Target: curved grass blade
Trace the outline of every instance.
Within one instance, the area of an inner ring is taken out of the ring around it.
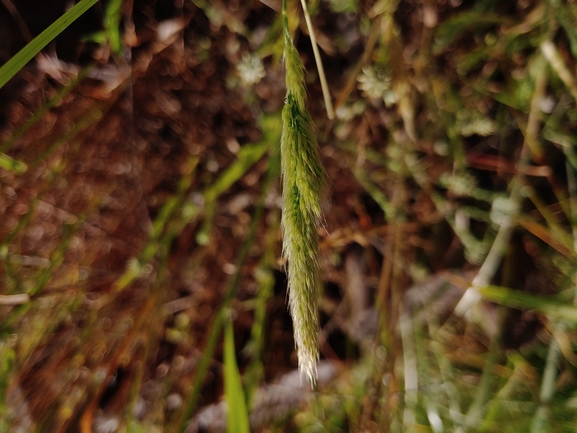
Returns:
[[[13,57],[0,68],[0,89],[29,62],[34,56],[71,24],[95,4],[99,0],[81,0],[58,19],[23,48]]]

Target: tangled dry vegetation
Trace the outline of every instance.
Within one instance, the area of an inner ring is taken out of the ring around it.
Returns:
[[[332,0],[308,2],[337,118],[328,120],[301,3],[288,1],[289,29],[306,70],[307,101],[328,179],[319,234],[321,280],[318,389],[300,388],[291,320],[286,308],[286,276],[281,254],[281,169],[281,113],[286,93],[280,1],[114,1],[97,3],[0,90],[0,431],[82,432],[221,431],[247,417],[253,431],[573,431],[577,425],[575,335],[577,287],[577,126],[577,5],[574,1],[493,1]],[[56,4],[44,14],[35,3],[4,0],[0,6],[3,63],[66,10]]]

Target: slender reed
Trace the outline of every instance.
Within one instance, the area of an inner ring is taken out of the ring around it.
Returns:
[[[283,254],[288,263],[289,308],[292,318],[300,372],[314,385],[316,381],[316,368],[319,356],[316,340],[319,328],[319,323],[317,305],[321,287],[318,238],[317,227],[321,220],[321,202],[320,195],[325,183],[326,176],[320,160],[311,117],[306,108],[306,92],[304,84],[304,68],[298,53],[289,34],[286,1],[283,1],[284,53],[287,93],[282,115],[281,158],[283,178],[283,205],[282,218],[283,240]]]
[[[314,30],[309,12],[306,4],[306,0],[301,0],[301,3],[310,37],[313,51],[317,67],[326,109],[328,118],[332,120],[334,117],[334,110],[323,66]]]

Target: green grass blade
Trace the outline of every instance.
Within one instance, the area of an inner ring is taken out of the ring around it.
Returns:
[[[542,313],[550,317],[575,323],[577,322],[577,308],[569,303],[557,300],[533,295],[503,287],[490,285],[485,287],[477,289],[483,298],[492,302],[509,307],[534,310]]]
[[[0,153],[0,167],[9,171],[16,173],[24,173],[27,169],[27,165],[20,161],[14,159],[5,154]]]
[[[73,22],[83,14],[99,0],[82,0],[75,5],[23,48],[13,57],[0,68],[0,89],[15,75],[40,51],[55,38]]]
[[[281,120],[279,116],[264,116],[261,120],[261,124],[263,131],[263,137],[259,142],[243,146],[237,156],[237,160],[228,167],[211,186],[207,188],[204,194],[206,214],[203,226],[197,235],[197,242],[202,245],[206,245],[210,240],[210,236],[216,203],[217,198],[227,190],[248,172],[264,155],[270,147],[271,143],[277,143],[280,139]]]
[[[236,161],[227,168],[227,169],[211,187],[206,192],[206,196],[208,200],[213,200],[222,194],[236,182],[257,162],[264,156],[270,145],[268,141],[271,136],[265,136],[266,139],[254,144],[246,145],[239,151]]]
[[[117,56],[121,54],[121,47],[120,23],[122,16],[122,0],[114,0],[110,1],[106,9],[104,21],[106,35],[110,45],[111,51]]]
[[[186,431],[187,422],[192,412],[195,408],[200,396],[200,392],[217,344],[220,336],[220,332],[222,328],[223,316],[223,310],[227,305],[223,304],[218,311],[210,329],[208,340],[195,373],[195,377],[191,391],[184,406],[183,411],[177,421],[176,426],[172,429],[167,429],[167,431],[175,431],[182,433]]]
[[[267,312],[267,301],[273,296],[275,281],[273,271],[276,265],[276,252],[278,229],[280,222],[280,213],[276,209],[267,217],[269,226],[265,235],[265,248],[262,258],[255,271],[254,276],[259,288],[258,294],[255,300],[255,309],[250,341],[244,349],[251,359],[250,364],[246,367],[245,391],[247,404],[251,407],[254,402],[253,398],[259,383],[264,377],[263,355],[265,347],[265,339]],[[277,180],[280,169],[280,156],[277,152],[269,156],[269,168],[265,181],[267,185]]]
[[[186,429],[187,425],[187,421],[195,408],[199,398],[203,382],[209,367],[212,360],[212,356],[216,348],[225,319],[225,312],[233,298],[240,282],[242,265],[248,255],[249,250],[255,239],[257,226],[260,222],[263,215],[265,199],[272,181],[273,175],[277,173],[277,168],[273,164],[269,169],[269,176],[266,177],[259,203],[254,212],[250,227],[249,232],[237,255],[237,270],[230,283],[223,301],[210,328],[207,344],[196,372],[192,389],[183,408],[182,412],[178,418],[173,429],[168,429],[165,431],[176,431],[183,433]]]
[[[68,94],[77,87],[77,86],[87,75],[93,68],[93,65],[89,65],[81,70],[76,78],[73,79],[70,83],[58,90],[56,94],[39,108],[26,122],[15,131],[7,141],[1,144],[0,148],[0,152],[4,152],[11,148],[14,143],[19,139],[32,127],[51,109],[61,103]]]
[[[122,44],[121,31],[120,27],[122,18],[122,8],[123,0],[111,0],[105,8],[103,22],[104,27],[102,30],[95,32],[83,37],[83,41],[88,42],[93,42],[100,45],[108,44],[110,50],[114,56],[119,57],[121,54]]]
[[[239,370],[237,365],[232,320],[229,320],[225,328],[224,341],[224,378],[225,394],[228,407],[227,418],[227,431],[230,433],[248,433],[250,430],[248,413]]]

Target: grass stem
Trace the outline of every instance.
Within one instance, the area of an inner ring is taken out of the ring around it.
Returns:
[[[308,9],[306,4],[306,0],[301,0],[305,18],[311,41],[313,51],[317,67],[327,113],[327,117],[331,120],[334,119],[334,110],[326,78],[322,61],[318,47],[314,30]]]

